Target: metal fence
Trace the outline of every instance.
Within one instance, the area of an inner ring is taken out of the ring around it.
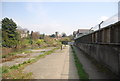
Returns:
[[[100,23],[95,26],[91,28],[90,28],[89,32],[86,32],[83,34],[74,38],[75,39],[79,38],[83,36],[94,32],[106,27],[110,25],[114,24],[119,21],[119,16],[118,18],[119,14],[118,13],[116,14],[104,21],[100,21],[102,22]]]
[[[103,28],[115,23],[118,22],[118,14],[116,14],[114,15],[108,19],[104,21],[100,24],[98,24],[90,29],[91,30],[96,31],[100,29],[101,28]]]
[[[120,21],[118,19],[118,14],[115,14],[115,15],[111,17],[105,21],[103,21],[94,27],[93,27],[88,31],[90,31],[92,32],[87,32],[87,34],[84,34],[75,38],[76,43],[77,42],[86,43],[93,43],[108,44],[120,44]],[[93,31],[91,31],[92,29]]]

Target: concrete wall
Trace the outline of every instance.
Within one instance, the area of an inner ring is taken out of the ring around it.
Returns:
[[[75,39],[75,45],[85,52],[89,55],[94,58],[99,62],[107,67],[112,71],[118,75],[120,75],[120,21],[116,23],[108,26],[92,33],[85,35],[79,38]]]
[[[94,32],[83,36],[79,38],[75,39],[75,42],[88,43],[97,43],[101,44],[99,43],[106,44],[110,44],[110,43],[114,44],[112,43],[116,44],[120,44],[120,21],[116,23],[108,26],[97,31],[94,31]]]
[[[86,44],[81,43],[77,44],[78,47],[89,55],[94,58],[100,63],[104,65],[108,68],[113,72],[118,75],[119,75],[119,69],[120,71],[119,62],[120,61],[119,58],[120,60],[119,56],[120,58],[119,54],[120,46],[119,45],[117,46],[118,45],[104,44]]]

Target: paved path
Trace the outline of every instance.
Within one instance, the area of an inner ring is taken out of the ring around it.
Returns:
[[[26,67],[23,71],[26,72],[32,72],[33,74],[33,78],[36,79],[78,79],[77,71],[75,66],[73,57],[71,53],[70,47],[68,46],[67,46],[61,51],[62,50],[58,50],[54,53],[50,55],[47,55],[46,57],[39,60],[33,64],[30,65]]]
[[[81,50],[76,47],[74,47],[77,55],[79,59],[83,66],[84,70],[88,73],[89,77],[89,79],[110,79],[111,77],[100,71],[96,66],[92,64],[90,60],[86,57],[82,51],[79,51]]]

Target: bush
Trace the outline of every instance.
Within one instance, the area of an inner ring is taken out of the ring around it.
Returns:
[[[44,40],[42,39],[38,39],[36,42],[36,44],[40,47],[43,43],[44,45]]]

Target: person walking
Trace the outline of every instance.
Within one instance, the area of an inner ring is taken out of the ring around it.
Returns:
[[[63,48],[61,43],[61,45],[61,51]]]

